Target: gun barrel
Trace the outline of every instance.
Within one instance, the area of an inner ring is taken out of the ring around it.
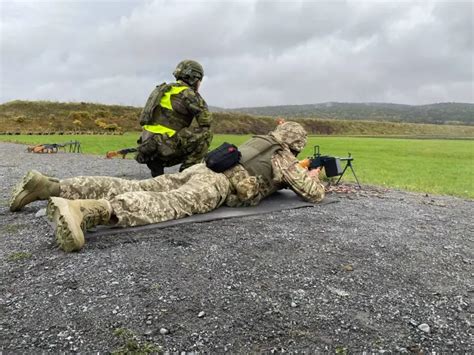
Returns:
[[[341,161],[352,161],[355,159],[352,157],[339,157],[338,159]]]
[[[125,148],[118,151],[119,154],[126,154],[124,155],[131,153],[137,152],[137,148]]]

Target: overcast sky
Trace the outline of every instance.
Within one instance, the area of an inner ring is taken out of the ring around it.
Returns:
[[[439,102],[474,102],[473,73],[473,1],[214,1],[108,0],[18,1],[0,0],[1,103],[17,99],[61,101],[80,101],[143,106],[150,91],[159,83],[173,80],[172,73],[180,59],[194,59],[204,64],[205,76],[200,91],[210,106],[235,107],[318,103],[331,101],[346,102],[388,102],[410,104],[425,104]]]

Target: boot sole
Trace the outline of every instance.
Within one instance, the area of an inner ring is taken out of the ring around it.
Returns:
[[[10,212],[14,212],[18,211],[27,204],[23,204],[24,200],[31,192],[31,191],[26,190],[27,185],[34,181],[35,175],[40,173],[34,170],[33,170],[27,173],[18,184],[14,188],[10,200]]]
[[[73,218],[74,213],[71,209],[68,203],[68,200],[57,197],[51,197],[48,204],[47,211],[48,220],[52,221],[55,226],[55,236],[58,247],[67,252],[71,252],[81,250],[85,242],[84,238],[84,234],[79,223]]]

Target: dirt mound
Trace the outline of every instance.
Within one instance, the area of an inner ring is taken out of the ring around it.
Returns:
[[[8,212],[8,199],[11,188],[26,171],[33,168],[60,178],[95,174],[134,178],[148,178],[148,170],[132,160],[108,160],[98,157],[65,153],[38,155],[26,153],[23,145],[0,144],[1,164],[0,249],[1,265],[0,308],[0,349],[7,352],[120,351],[276,352],[285,351],[391,351],[404,352],[437,351],[452,352],[470,351],[472,279],[473,201],[454,198],[384,190],[366,186],[359,192],[334,191],[330,194],[338,202],[319,207],[285,211],[266,215],[186,225],[153,231],[106,236],[89,242],[80,253],[67,254],[55,248],[51,232],[44,218],[35,215],[46,203],[38,201],[16,214]]]

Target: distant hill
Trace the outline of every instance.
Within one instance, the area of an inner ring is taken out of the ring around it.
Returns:
[[[117,133],[133,131],[138,132],[141,128],[137,122],[142,108],[128,106],[108,105],[93,103],[68,103],[41,101],[17,101],[0,104],[0,134],[62,134],[69,132],[80,134],[97,133]],[[337,135],[377,135],[447,137],[474,137],[474,124],[451,125],[403,123],[371,120],[366,120],[323,118],[305,118],[297,117],[292,119],[300,122],[310,134]],[[216,108],[211,108],[214,112],[213,128],[216,133],[242,134],[265,134],[275,127],[275,121],[274,117],[255,115]],[[281,111],[272,116],[291,116]],[[348,111],[341,110],[341,116]],[[377,104],[385,107],[386,104]],[[283,108],[292,106],[280,106]]]
[[[300,105],[290,105],[240,108],[225,110],[229,112],[238,112],[256,115],[311,118],[332,119],[356,120],[384,121],[441,124],[455,124],[474,125],[474,104],[466,103],[439,103],[419,106],[384,103],[350,103],[328,102],[327,103]],[[216,111],[221,111],[221,108],[216,108]]]

